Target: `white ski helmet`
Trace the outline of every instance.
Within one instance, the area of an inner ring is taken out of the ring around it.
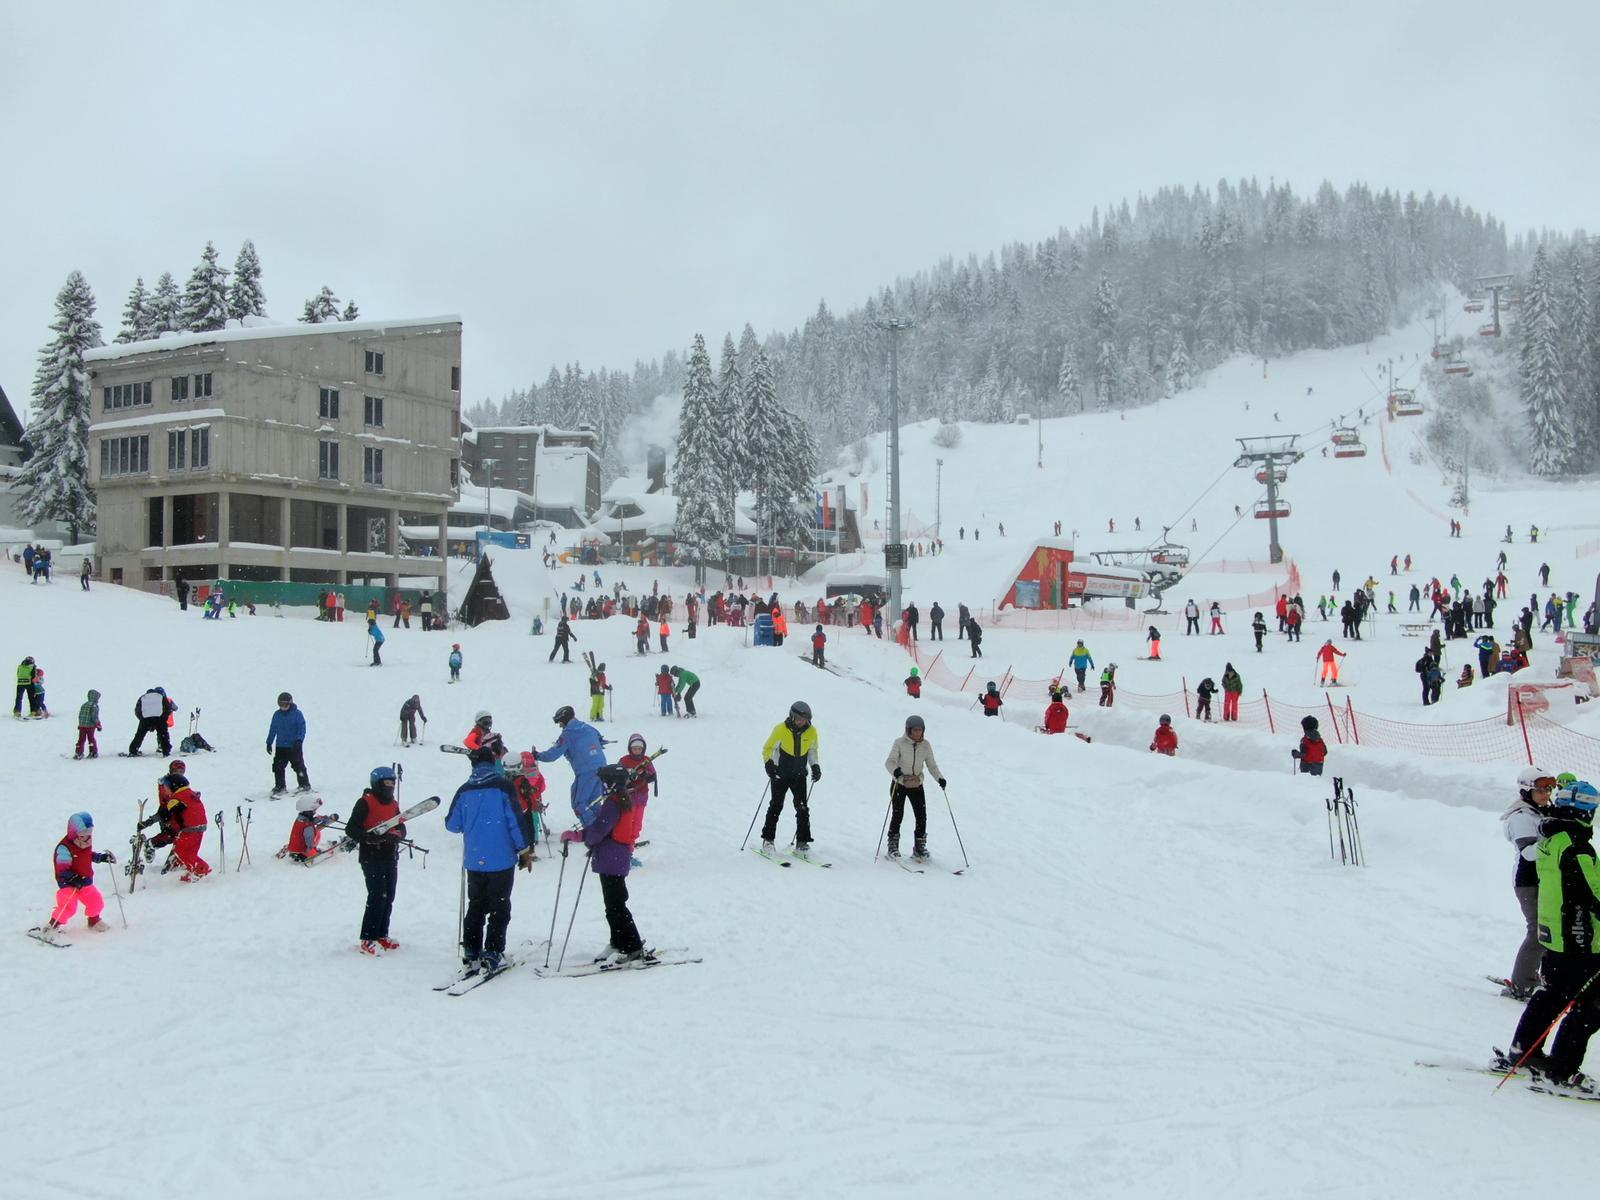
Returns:
[[[1522,769],[1517,776],[1517,785],[1519,792],[1526,793],[1536,790],[1552,791],[1557,785],[1553,774],[1535,766],[1530,766]]]
[[[311,813],[322,804],[322,800],[312,793],[307,793],[300,796],[297,801],[297,810],[301,813]]]

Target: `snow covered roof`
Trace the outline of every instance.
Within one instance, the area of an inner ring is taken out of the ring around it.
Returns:
[[[642,489],[619,493],[615,484],[606,492],[607,500],[595,522],[607,533],[616,533],[620,527],[637,531],[641,526],[649,536],[670,537],[675,532],[678,504],[677,497],[663,493],[646,494]],[[619,507],[627,514],[619,521],[617,514]]]
[[[241,327],[233,322],[225,330],[164,335],[156,339],[103,346],[85,352],[85,361],[94,362],[110,361],[126,357],[212,343],[237,342],[285,337],[336,334],[385,334],[392,330],[437,329],[452,325],[461,326],[462,318],[448,313],[442,316],[405,319],[363,320],[347,322],[252,324]]]
[[[476,443],[480,434],[524,435],[542,435],[543,439],[558,438],[565,440],[585,440],[598,443],[598,434],[592,429],[570,430],[547,424],[530,424],[506,426],[481,426],[466,428],[461,437],[464,443]]]
[[[20,445],[24,434],[24,428],[18,415],[12,407],[2,386],[0,389],[0,444],[9,445]]]
[[[494,515],[509,521],[513,520],[519,503],[531,503],[530,498],[512,489],[500,487],[489,489],[477,486],[464,477],[460,484],[460,499],[448,510],[453,513],[480,514],[485,512],[486,501]]]
[[[583,446],[545,446],[540,449],[537,468],[536,488],[538,501],[541,506],[569,505],[581,511],[587,511],[589,468],[594,456],[588,448]]]

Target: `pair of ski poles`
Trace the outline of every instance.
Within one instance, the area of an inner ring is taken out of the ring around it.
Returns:
[[[880,839],[874,857],[874,862],[878,861],[889,821],[893,808],[896,792],[900,787],[899,781],[891,781],[889,800],[886,810],[883,827],[880,833]],[[947,790],[941,786],[941,792],[946,801],[947,807],[963,858],[963,871],[970,869],[970,862],[967,857]]]

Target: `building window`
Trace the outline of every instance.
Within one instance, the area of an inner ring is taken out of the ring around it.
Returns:
[[[168,439],[168,470],[172,472],[184,470],[186,466],[187,430],[183,429],[169,430]]]
[[[382,376],[384,372],[384,353],[380,351],[366,350],[365,355],[365,370],[366,374]]]
[[[101,439],[101,477],[105,478],[119,475],[144,474],[149,472],[149,435]]]
[[[171,400],[175,402],[188,400],[189,396],[189,378],[185,376],[178,376],[171,379]]]
[[[324,387],[320,389],[319,402],[319,417],[324,420],[337,420],[339,415],[339,389]]]
[[[190,466],[192,470],[209,470],[209,427],[201,427],[190,431],[191,441]]]
[[[151,382],[147,382],[115,385],[103,388],[104,408],[108,410],[150,405],[152,401],[153,386]]]
[[[450,390],[455,391],[460,391],[461,369],[459,365],[452,365],[450,372]]]
[[[193,375],[193,394],[196,399],[209,398],[213,396],[212,377],[212,372]]]
[[[384,397],[367,395],[364,399],[364,424],[369,427],[382,427],[384,423]]]
[[[326,480],[339,480],[339,443],[332,441],[320,441],[319,446],[319,478]]]
[[[377,486],[383,486],[383,449],[367,447],[363,452],[363,479],[366,484]]]

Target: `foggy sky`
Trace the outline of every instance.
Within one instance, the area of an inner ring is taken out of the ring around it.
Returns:
[[[1519,229],[1597,229],[1600,6],[1590,3],[960,3],[316,4],[140,5],[9,0],[0,9],[0,384],[22,410],[61,283],[73,268],[89,277],[109,342],[134,279],[170,270],[182,285],[210,238],[229,267],[245,237],[258,245],[270,316],[289,321],[324,282],[370,318],[460,313],[465,321],[464,403],[543,381],[552,362],[618,367],[753,323],[759,333],[799,326],[821,298],[843,311],[900,274],[1085,223],[1092,210],[1166,185],[1277,177],[1307,193],[1323,179],[1451,194]]]

